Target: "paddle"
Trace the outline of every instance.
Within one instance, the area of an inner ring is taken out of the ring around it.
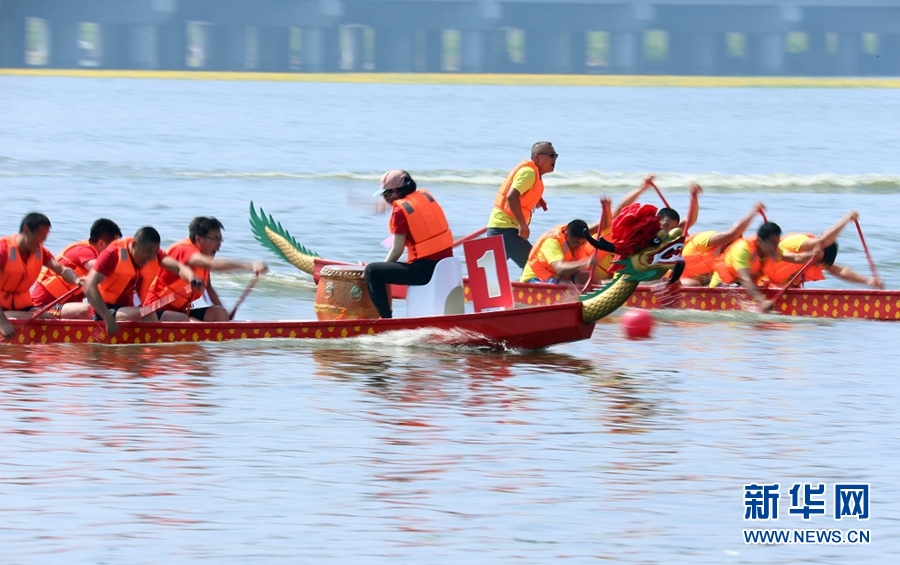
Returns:
[[[33,313],[23,324],[27,324],[45,313],[53,307],[67,299],[81,289],[80,285],[75,287],[66,292],[54,300]]]
[[[229,320],[233,320],[237,311],[239,307],[249,294],[255,286],[259,279],[259,274],[255,274],[253,278],[243,292],[239,297],[229,314]]]
[[[767,223],[768,221],[765,213],[763,210],[759,210],[759,212],[762,218],[764,223]]]
[[[142,318],[173,302],[176,298],[176,293],[171,293],[146,306],[142,306],[139,310],[139,317]]]
[[[658,187],[655,184],[652,179],[653,178],[649,178],[645,180],[646,185],[647,184],[655,190],[661,199],[663,203],[666,208],[670,208],[668,203]]]
[[[814,255],[799,269],[788,282],[785,286],[780,289],[772,300],[771,308],[774,308],[777,302],[788,288],[790,288],[800,275],[810,266],[819,259]]]
[[[456,247],[465,242],[470,240],[475,239],[486,233],[488,227],[484,227],[474,232],[455,241],[452,245],[452,247]]]
[[[870,266],[873,276],[876,280],[879,278],[874,262],[871,256],[864,238],[862,230],[858,219],[854,219],[855,223],[861,242],[863,248]]]
[[[600,199],[601,205],[601,214],[598,222],[597,233],[597,239],[601,239],[604,226],[612,220],[609,217],[611,210],[609,210],[608,205],[604,205],[604,200],[602,195]],[[596,268],[598,250],[595,251],[592,256],[589,269],[589,277],[579,292],[579,294],[585,293],[593,283],[593,280]]]

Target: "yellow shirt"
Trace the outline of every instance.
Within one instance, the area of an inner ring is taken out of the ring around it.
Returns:
[[[727,249],[723,259],[726,264],[732,267],[738,272],[742,269],[749,269],[752,257],[752,254],[748,242],[744,239],[739,239]],[[709,287],[717,287],[722,281],[718,273],[713,273]],[[779,247],[777,250],[777,258],[780,260],[782,256],[782,251]],[[757,277],[760,274],[756,273]]]
[[[558,240],[554,238],[548,238],[543,243],[538,251],[538,257],[542,257],[549,266],[555,262],[564,260],[564,252]],[[537,277],[531,267],[530,263],[526,263],[520,281],[526,282]]]
[[[536,181],[535,173],[531,167],[522,167],[516,173],[510,187],[522,194],[533,188]],[[487,228],[517,228],[519,227],[515,219],[509,216],[497,207],[493,208],[487,224]]]
[[[683,257],[687,257],[693,255],[698,255],[709,252],[715,249],[709,245],[710,238],[716,233],[714,230],[705,231],[699,232],[690,237],[689,241],[685,245],[682,254]]]

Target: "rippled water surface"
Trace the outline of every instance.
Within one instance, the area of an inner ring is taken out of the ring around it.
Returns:
[[[894,323],[800,319],[774,315],[666,312],[658,314],[652,340],[626,341],[614,317],[599,323],[591,340],[541,351],[496,353],[431,345],[424,331],[331,342],[261,342],[148,346],[0,347],[0,563],[461,563],[623,562],[628,563],[893,563],[899,550],[897,466],[900,460],[896,373],[900,327]],[[704,187],[699,228],[725,228],[760,199],[786,231],[823,231],[849,209],[858,209],[869,248],[890,288],[900,285],[896,150],[900,136],[887,119],[900,111],[899,93],[891,90],[674,89],[347,85],[31,78],[0,78],[0,181],[5,199],[0,221],[11,234],[26,211],[41,209],[55,222],[48,247],[55,251],[84,236],[94,217],[110,216],[128,232],[152,223],[168,243],[182,238],[193,215],[216,215],[226,226],[222,256],[267,258],[273,268],[240,310],[245,319],[311,318],[313,281],[259,247],[246,225],[250,199],[276,217],[299,241],[334,259],[372,261],[383,256],[386,216],[375,214],[371,194],[382,171],[401,166],[437,194],[458,236],[483,227],[497,183],[536,139],[552,139],[561,155],[556,173],[547,176],[549,211],[536,216],[533,232],[579,217],[594,221],[601,192],[618,198],[651,171],[675,208],[686,208],[686,182],[697,179]],[[788,512],[793,483],[870,483],[870,520],[833,520],[830,496],[827,514],[806,521]],[[749,546],[740,534],[746,527],[870,529],[873,543],[865,546]],[[767,523],[745,523],[743,484],[780,483],[781,518]],[[841,236],[838,263],[869,272],[858,236],[852,226]],[[250,279],[242,273],[213,276],[225,303],[232,304]]]

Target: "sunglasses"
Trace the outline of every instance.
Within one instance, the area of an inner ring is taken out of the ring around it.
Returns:
[[[549,156],[554,159],[558,157],[559,155],[560,154],[553,152],[555,153],[537,153],[540,155],[545,155]]]

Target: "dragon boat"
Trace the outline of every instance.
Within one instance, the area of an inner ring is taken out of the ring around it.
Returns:
[[[631,222],[627,229],[620,229],[619,244],[634,251],[618,262],[620,269],[617,277],[605,286],[576,300],[491,311],[386,319],[345,316],[349,308],[344,308],[336,318],[305,321],[174,322],[119,322],[119,333],[107,336],[104,323],[84,320],[11,320],[17,331],[11,338],[0,343],[21,344],[66,343],[134,344],[217,341],[248,339],[319,339],[346,338],[404,330],[434,330],[434,342],[443,344],[481,346],[499,349],[535,349],[590,338],[596,322],[621,306],[642,281],[656,280],[679,265],[683,240],[678,229],[669,234],[662,231],[650,233],[647,221],[641,230],[629,229],[641,222]],[[320,290],[331,297],[333,289],[321,281]],[[320,305],[317,294],[317,315],[332,305]],[[645,211],[644,217],[655,215],[655,208]],[[350,294],[364,292],[357,286],[351,289]]]
[[[785,315],[825,318],[846,318],[900,321],[900,290],[846,289],[815,289],[798,287],[785,289],[771,288],[761,290],[770,298],[774,298],[779,292],[784,291],[772,310]],[[659,291],[658,285],[640,284],[625,302],[623,306],[647,309],[675,309],[719,312],[730,311],[755,310],[755,305],[742,288],[670,287],[664,292]],[[321,268],[328,265],[348,263],[327,259],[298,243],[271,215],[267,217],[262,211],[258,215],[251,202],[250,211],[251,228],[257,240],[264,246],[302,271],[311,275],[316,279]],[[526,306],[545,305],[579,301],[582,291],[571,284],[556,284],[512,282],[513,298],[517,304]],[[393,286],[394,298],[404,298],[405,287]],[[465,297],[470,295],[467,279],[463,279]]]

